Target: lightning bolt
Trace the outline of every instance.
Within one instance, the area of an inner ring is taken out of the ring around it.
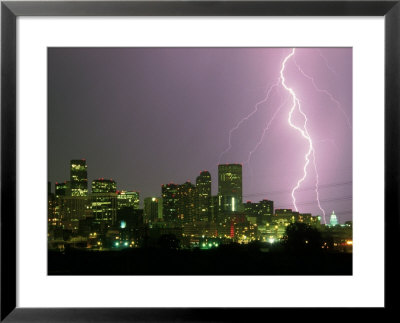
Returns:
[[[287,101],[288,100],[284,100],[278,107],[270,119],[266,124],[264,128],[261,136],[259,140],[250,152],[249,152],[247,160],[243,163],[246,165],[247,164],[249,168],[250,172],[250,185],[252,185],[252,181],[253,173],[252,169],[250,166],[250,161],[252,156],[260,146],[264,139],[265,135],[269,129],[278,114],[282,108],[282,107],[286,105]]]
[[[258,107],[262,104],[268,101],[268,100],[273,89],[279,86],[279,78],[276,83],[272,84],[268,90],[266,96],[262,100],[255,104],[254,110],[238,122],[235,127],[229,130],[228,146],[220,155],[219,157],[218,164],[220,164],[223,156],[226,153],[232,148],[231,140],[233,132],[235,131],[246,121],[253,115],[258,111]]]
[[[329,63],[327,59],[322,53],[321,49],[318,49],[319,55],[324,61],[324,62],[326,66],[332,73],[332,74],[337,75],[336,71],[333,68]]]
[[[269,129],[275,119],[277,115],[285,104],[286,104],[287,101],[285,99],[276,110],[269,121],[266,124],[264,128],[261,136],[259,141],[258,141],[254,147],[249,153],[248,158],[244,163],[245,164],[249,163],[251,158],[252,154],[258,149],[262,142],[266,133]]]
[[[345,118],[348,126],[351,130],[352,126],[349,118],[343,109],[341,104],[330,92],[325,89],[320,89],[322,88],[318,87],[313,77],[304,72],[304,70],[300,67],[295,59],[294,58],[294,62],[296,66],[300,72],[303,76],[310,80],[314,88],[317,92],[323,93],[329,97],[329,98],[336,106],[341,112]]]
[[[315,174],[316,178],[315,189],[317,201],[318,206],[321,211],[323,215],[322,218],[324,222],[325,225],[326,223],[326,215],[325,211],[322,207],[320,203],[319,194],[319,175],[317,169],[315,156],[315,152],[314,148],[312,152],[313,156],[313,161]]]
[[[270,86],[264,99],[256,103],[253,111],[239,121],[229,132],[228,147],[219,155],[219,162],[220,165],[223,155],[227,153],[232,147],[231,141],[233,133],[246,121],[257,112],[260,105],[268,101],[274,88],[281,86],[285,89],[291,98],[292,102],[288,116],[288,124],[299,133],[308,142],[308,149],[304,157],[303,176],[297,182],[291,191],[291,196],[295,210],[298,211],[297,202],[295,196],[300,187],[307,177],[309,164],[312,163],[314,167],[315,179],[315,191],[317,204],[322,213],[323,222],[326,224],[326,211],[322,208],[319,196],[319,177],[316,160],[315,152],[312,139],[307,128],[308,120],[307,116],[301,107],[301,101],[292,88],[288,86],[284,74],[287,62],[293,57],[293,62],[301,74],[306,78],[310,80],[315,90],[328,96],[331,101],[334,102],[337,107],[343,114],[351,130],[351,123],[349,117],[347,116],[340,103],[329,91],[318,87],[313,77],[304,72],[295,59],[295,48],[292,48],[291,52],[286,56],[282,62],[280,72],[280,76],[277,82]],[[266,134],[282,107],[286,105],[287,100],[284,100],[274,113],[271,118],[266,124],[259,140],[254,147],[249,153],[248,158],[244,164],[248,164],[251,172],[250,161],[252,156],[262,143]],[[292,119],[293,113],[297,110],[304,119],[304,123],[301,127],[294,124]],[[331,68],[326,59],[319,49],[319,53],[330,71],[335,74],[337,73]]]
[[[289,93],[292,98],[292,105],[288,117],[288,122],[290,126],[299,132],[302,136],[308,143],[308,150],[304,157],[305,163],[303,169],[303,175],[297,182],[296,186],[292,190],[291,194],[295,210],[298,211],[295,194],[308,175],[307,170],[310,160],[311,154],[313,158],[314,169],[316,176],[316,181],[315,190],[317,197],[317,203],[319,207],[323,214],[323,219],[325,223],[325,212],[321,206],[319,199],[319,192],[318,188],[319,182],[319,178],[317,170],[315,156],[315,152],[313,147],[313,143],[308,131],[307,126],[308,120],[306,114],[302,111],[300,101],[293,89],[286,84],[286,80],[284,74],[287,62],[290,58],[294,56],[295,52],[295,48],[293,48],[289,55],[286,56],[282,63],[280,72],[280,76],[281,84],[285,90]],[[304,120],[303,128],[298,127],[293,123],[292,118],[293,113],[297,108],[299,113],[303,116]]]

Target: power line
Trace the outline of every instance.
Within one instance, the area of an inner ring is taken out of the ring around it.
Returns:
[[[352,196],[347,196],[345,197],[337,198],[321,200],[319,201],[322,203],[336,202],[339,201],[352,200]],[[307,205],[312,205],[316,203],[316,200],[314,200],[313,201],[299,202],[295,204],[302,206]],[[282,207],[283,204],[278,204],[277,207]]]
[[[266,195],[281,194],[291,192],[291,190],[283,190],[279,191],[259,192],[257,192],[249,194],[244,194],[243,197],[249,197],[253,196]],[[329,184],[321,185],[318,186],[319,189],[325,189],[330,188],[347,185],[352,184],[352,181],[348,181],[346,182],[342,182]],[[298,192],[302,192],[306,191],[315,190],[315,186],[313,187],[301,188],[295,191]]]

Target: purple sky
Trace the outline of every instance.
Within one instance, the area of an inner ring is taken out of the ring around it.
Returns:
[[[69,160],[87,158],[89,183],[92,179],[102,177],[116,180],[118,189],[139,190],[142,198],[160,195],[161,184],[170,182],[181,183],[187,180],[194,182],[201,170],[211,171],[213,194],[217,194],[217,165],[222,152],[221,163],[243,163],[243,200],[259,201],[264,198],[274,200],[276,208],[294,208],[290,191],[303,176],[305,157],[309,147],[308,141],[287,122],[292,104],[291,95],[282,85],[271,88],[279,79],[283,60],[290,54],[292,48],[50,48],[49,53],[49,135],[48,145],[49,179],[52,183],[69,179]],[[299,48],[287,62],[284,71],[287,86],[293,89],[301,104],[301,109],[307,117],[307,129],[313,143],[320,188],[319,195],[322,207],[328,216],[334,209],[341,223],[352,218],[352,48]],[[311,157],[306,178],[295,195],[299,212],[310,212],[314,215],[322,213],[316,201],[314,164]],[[296,108],[292,120],[297,127],[304,127],[304,118]],[[246,162],[262,136],[265,126],[271,122],[260,145],[251,155],[250,163]],[[231,136],[231,146],[229,150],[229,132],[236,127]],[[265,100],[269,90],[271,95]]]

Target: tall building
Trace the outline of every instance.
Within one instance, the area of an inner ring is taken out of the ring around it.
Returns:
[[[210,220],[213,222],[218,223],[219,221],[219,196],[217,195],[213,196],[211,196],[210,209]]]
[[[161,187],[162,198],[163,210],[163,217],[166,222],[170,222],[170,223],[179,221],[178,220],[178,214],[177,210],[178,198],[178,185],[176,184],[171,183],[167,184],[163,184]]]
[[[196,217],[196,198],[197,196],[196,191],[196,187],[188,181],[183,184],[178,185],[177,191],[178,197],[177,207],[178,219],[182,222],[188,223],[194,221]]]
[[[257,225],[259,221],[258,210],[258,203],[254,203],[250,201],[246,201],[248,202],[244,203],[244,211],[247,218],[251,223],[257,223]]]
[[[116,193],[116,183],[114,180],[110,179],[98,178],[100,179],[94,180],[92,182],[92,193]]]
[[[243,210],[242,199],[242,164],[219,164],[218,167],[218,194],[220,197],[219,205],[222,212],[235,212]]]
[[[163,218],[163,199],[164,198],[160,197],[158,199],[158,218],[161,219]]]
[[[91,207],[93,216],[97,220],[105,221],[108,225],[116,223],[117,207],[117,203],[116,182],[111,179],[100,178],[92,181]]]
[[[55,225],[55,223],[57,220],[55,216],[55,212],[56,202],[55,195],[51,190],[51,182],[48,182],[48,217],[49,225]]]
[[[207,171],[202,171],[196,179],[197,201],[196,205],[197,209],[197,219],[201,221],[210,221],[211,213],[211,174]]]
[[[146,223],[152,223],[158,220],[159,216],[159,199],[155,197],[148,197],[144,199],[144,211],[143,215],[145,224]]]
[[[56,182],[55,185],[55,195],[57,198],[63,196],[67,196],[68,186],[67,182],[66,181],[62,183]]]
[[[121,190],[123,191],[117,191],[118,205],[118,209],[123,209],[121,208],[129,207],[135,209],[139,209],[139,204],[140,200],[139,196],[139,192],[135,191],[127,191]]]
[[[274,214],[274,202],[270,200],[264,199],[258,203],[258,219],[257,223],[260,224],[266,224],[267,222],[271,222],[273,214]]]
[[[60,218],[64,221],[77,221],[83,219],[90,214],[90,202],[88,196],[66,196],[56,199],[59,203],[59,208],[55,214],[60,214]]]
[[[88,196],[88,190],[87,167],[85,158],[80,160],[70,160],[70,180],[71,192],[71,196]]]
[[[66,181],[61,183],[56,182],[55,187],[55,200],[54,215],[55,221],[59,221],[65,229],[69,229],[75,231],[78,226],[78,222],[83,219],[90,214],[90,203],[89,199],[87,195],[87,191],[83,190],[75,190],[75,195],[72,195],[71,181]],[[78,195],[81,193],[85,195]]]
[[[54,218],[61,224],[62,214],[66,213],[64,211],[65,196],[66,197],[67,195],[67,182],[60,183],[56,182],[55,185],[55,192],[54,213]]]

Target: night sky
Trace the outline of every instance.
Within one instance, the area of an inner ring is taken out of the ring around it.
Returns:
[[[172,182],[179,184],[189,180],[194,183],[201,170],[211,171],[213,195],[217,193],[217,163],[243,163],[243,200],[258,201],[265,198],[273,200],[276,208],[293,208],[291,191],[302,176],[309,142],[298,131],[289,125],[288,118],[292,103],[290,93],[281,86],[270,87],[280,82],[279,76],[283,60],[291,53],[291,48],[49,48],[48,53],[48,110],[48,160],[49,182],[69,180],[69,160],[83,158],[87,160],[89,185],[93,179],[101,177],[115,179],[118,190],[139,190],[141,201],[148,196],[161,196],[161,184]],[[294,56],[287,61],[284,73],[287,86],[293,89],[300,101],[302,110],[307,117],[307,130],[313,142],[316,166],[319,176],[319,198],[327,216],[334,210],[341,223],[352,218],[352,48],[297,48]],[[317,205],[315,187],[316,175],[312,157],[306,178],[295,195],[299,211],[318,215],[322,213]],[[304,117],[296,110],[293,114],[293,123],[300,128],[304,126]],[[267,125],[262,142],[255,150]],[[231,138],[229,146],[229,133],[233,128]]]

